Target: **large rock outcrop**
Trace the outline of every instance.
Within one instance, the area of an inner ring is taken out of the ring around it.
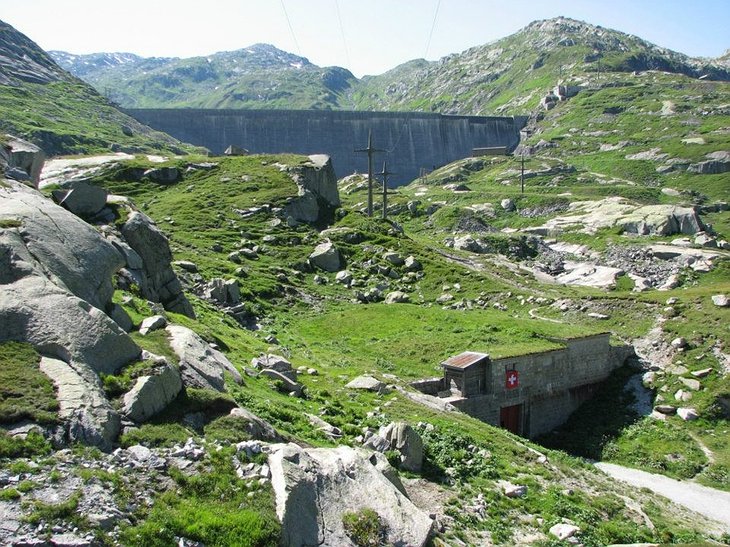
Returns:
[[[121,232],[126,242],[142,261],[142,268],[137,270],[128,268],[130,272],[139,285],[142,295],[147,299],[162,303],[166,310],[183,314],[189,317],[194,317],[194,312],[190,303],[184,295],[180,282],[171,267],[172,255],[167,238],[149,217],[138,211],[133,211],[122,227]]]
[[[121,256],[93,228],[33,190],[16,182],[8,181],[6,187],[0,187],[0,221],[3,227],[0,231],[0,340],[27,341],[42,353],[90,367],[95,372],[113,373],[122,365],[137,357],[140,350],[128,335],[102,311],[109,305],[113,289],[111,282],[112,275],[122,264]]]
[[[603,228],[620,227],[623,232],[641,235],[693,234],[706,229],[695,208],[672,205],[638,205],[620,197],[612,197],[597,201],[571,202],[567,216],[555,217],[542,226],[524,230],[536,233],[558,233],[581,226],[580,232],[592,234]]]
[[[340,206],[340,200],[336,177],[329,155],[311,155],[308,162],[291,170],[291,175],[298,187],[298,197],[291,199],[284,209],[284,215],[291,218],[295,221],[302,222],[323,223],[331,220],[335,209]]]
[[[18,254],[22,252],[17,249],[23,248],[22,254],[26,254],[35,264],[39,272],[43,272],[49,280],[99,309],[104,309],[109,304],[113,292],[112,277],[124,264],[123,258],[115,248],[104,240],[92,227],[35,191],[11,182],[11,187],[3,193],[3,199],[0,203],[0,217],[8,222],[14,220],[21,224],[15,231],[7,231],[5,236],[15,242],[11,244]]]
[[[432,520],[412,503],[386,475],[392,475],[392,470],[383,455],[366,450],[348,447],[304,449],[294,444],[271,445],[269,461],[272,476],[271,480],[276,499],[276,513],[282,524],[281,545],[332,545],[343,546],[354,545],[343,527],[343,515],[348,512],[357,512],[367,508],[377,512],[383,527],[384,545],[423,546],[431,533]]]

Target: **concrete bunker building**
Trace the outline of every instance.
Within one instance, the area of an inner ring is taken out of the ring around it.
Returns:
[[[634,352],[630,346],[613,346],[609,344],[610,332],[569,339],[550,340],[562,344],[562,348],[530,354],[492,359],[489,354],[467,351],[441,362],[444,377],[416,382],[411,384],[424,393],[438,397],[458,409],[487,423],[502,427],[522,436],[532,438],[548,432],[563,423],[584,402],[591,398],[602,382]]]

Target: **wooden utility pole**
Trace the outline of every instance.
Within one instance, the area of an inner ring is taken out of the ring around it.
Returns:
[[[372,143],[372,131],[369,129],[368,138],[368,143],[367,148],[355,150],[355,152],[364,152],[368,154],[368,193],[367,216],[372,218],[373,210],[373,166],[372,162],[374,153],[385,151],[383,150],[373,148]]]
[[[387,162],[383,162],[383,169],[381,173],[377,174],[382,177],[382,196],[383,200],[382,205],[382,218],[385,219],[387,218],[387,206],[388,176],[396,174],[387,170]]]
[[[521,154],[521,193],[524,194],[524,154]]]

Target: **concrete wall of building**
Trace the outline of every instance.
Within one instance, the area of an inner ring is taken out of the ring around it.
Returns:
[[[168,109],[129,109],[124,111],[143,123],[186,142],[205,147],[219,155],[232,143],[255,153],[274,153],[285,152],[306,154],[323,153],[331,156],[337,177],[342,177],[355,172],[367,172],[367,155],[354,153],[355,149],[366,148],[368,132],[372,131],[374,147],[388,151],[374,156],[374,171],[382,170],[383,161],[387,159],[389,171],[396,173],[389,179],[393,186],[406,184],[418,177],[421,169],[431,169],[471,155],[473,148],[505,146],[511,151],[519,142],[520,129],[525,125],[526,117],[445,116],[431,113],[403,112],[357,112],[335,111]]]
[[[566,347],[558,350],[493,360],[483,370],[487,378],[486,394],[451,401],[458,409],[492,425],[499,426],[500,408],[522,404],[522,425],[521,432],[524,436],[533,437],[546,433],[563,423],[582,404],[592,396],[599,383],[607,378],[615,368],[621,366],[630,352],[625,348],[614,348],[609,345],[610,334],[606,333],[565,341]],[[507,370],[516,370],[519,375],[519,387],[512,389],[506,389],[505,379]]]

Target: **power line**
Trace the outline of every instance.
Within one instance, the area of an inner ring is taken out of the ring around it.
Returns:
[[[428,53],[430,46],[438,15],[441,0],[438,0],[431,28],[427,42],[424,55],[424,59],[428,58]]]
[[[296,47],[297,48],[297,52],[300,57],[302,56],[301,49],[298,42],[296,37],[290,20],[284,3],[284,0],[280,0],[282,8],[292,37]]]
[[[346,38],[340,12],[339,4],[338,0],[335,0],[335,5],[337,17],[339,24],[343,45],[344,50],[346,59],[347,67],[349,69],[351,69],[351,65],[349,55]]]

